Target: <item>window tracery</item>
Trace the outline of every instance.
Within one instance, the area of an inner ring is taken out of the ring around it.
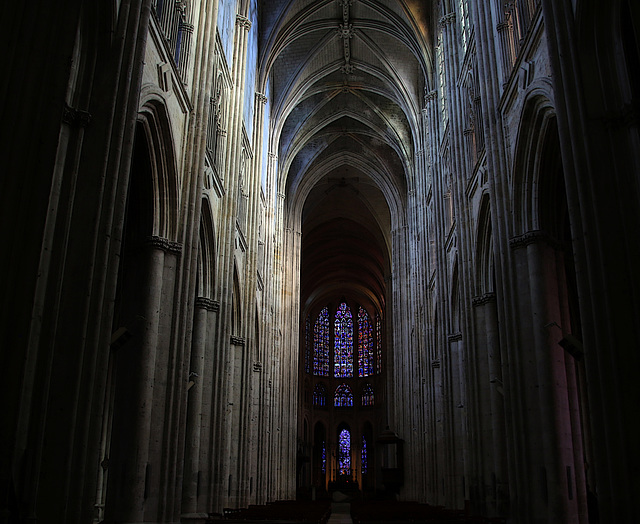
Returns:
[[[358,336],[359,340],[358,347],[358,377],[366,377],[374,374],[374,355],[372,331],[371,322],[368,314],[364,308],[360,307],[358,314]]]
[[[362,406],[374,406],[374,392],[373,388],[371,384],[367,383],[363,388],[362,393]]]
[[[313,394],[313,405],[317,407],[325,407],[326,403],[327,391],[325,386],[321,383],[317,383],[314,387]]]
[[[348,385],[343,383],[339,385],[336,389],[334,399],[334,407],[353,407],[353,394],[351,389]]]
[[[335,314],[334,333],[335,340],[334,345],[334,376],[337,378],[346,378],[353,377],[353,324],[351,311],[345,302],[342,302]]]
[[[339,455],[338,459],[339,463],[339,471],[340,475],[350,475],[351,471],[351,437],[349,429],[344,429],[340,432],[339,439]]]
[[[329,316],[328,307],[324,307],[320,312],[314,326],[314,375],[328,377],[329,375]]]

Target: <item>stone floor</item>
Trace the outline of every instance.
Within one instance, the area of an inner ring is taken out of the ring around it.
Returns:
[[[332,510],[330,518],[328,521],[328,524],[352,524],[352,520],[350,516],[350,503],[346,502],[332,502]]]

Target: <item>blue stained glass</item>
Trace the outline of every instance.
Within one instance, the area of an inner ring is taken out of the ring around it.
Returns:
[[[323,474],[326,473],[326,445],[324,441],[322,443],[322,457],[321,455],[322,463],[322,472]]]
[[[367,472],[368,467],[367,446],[367,442],[365,437],[363,434],[362,441],[361,466],[362,470],[362,474],[366,474]]]
[[[358,315],[359,336],[358,353],[358,369],[359,367],[358,377],[364,377],[373,375],[374,371],[374,355],[372,329],[370,318],[368,314],[364,308],[360,307]]]
[[[305,355],[304,359],[305,371],[306,373],[310,373],[311,359],[312,346],[311,323],[311,319],[310,315],[308,315],[305,322]]]
[[[340,432],[339,439],[339,471],[341,475],[350,475],[351,471],[351,458],[350,453],[351,449],[350,438],[350,433],[348,429],[344,429]]]
[[[335,342],[334,359],[334,377],[353,377],[353,324],[351,310],[344,301],[336,311],[334,327]]]
[[[313,394],[313,405],[320,407],[326,407],[326,387],[322,384],[317,383],[314,387]]]
[[[319,314],[314,326],[314,366],[313,370],[315,376],[329,376],[329,316],[328,309],[326,306]]]
[[[376,373],[380,374],[382,370],[382,337],[381,320],[380,315],[376,313],[376,354],[377,352],[376,358],[377,362],[376,367]]]
[[[362,391],[362,406],[370,406],[374,405],[374,392],[373,388],[371,384],[365,384]]]
[[[353,406],[353,394],[351,388],[346,384],[340,384],[336,389],[334,399],[334,407],[349,407]]]

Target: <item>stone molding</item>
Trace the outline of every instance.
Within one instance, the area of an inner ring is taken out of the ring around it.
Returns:
[[[232,345],[245,347],[245,339],[242,337],[231,335],[230,337],[230,341]]]
[[[431,363],[431,367],[434,369],[438,369],[441,367],[441,363],[440,359],[433,359]]]
[[[510,248],[515,250],[535,243],[545,243],[551,247],[557,249],[562,249],[562,245],[542,230],[533,230],[518,236],[512,237],[509,241]]]
[[[65,103],[62,116],[62,121],[74,127],[86,127],[91,123],[92,116],[89,112],[77,109],[72,107]]]
[[[156,236],[150,236],[146,239],[148,245],[166,252],[166,253],[170,253],[180,255],[182,252],[183,247],[181,243],[170,240],[162,237]]]
[[[220,304],[218,301],[205,297],[197,297],[195,303],[195,307],[200,309],[204,309],[208,311],[218,312],[220,308]]]
[[[495,292],[489,292],[472,298],[472,302],[473,306],[477,307],[492,302],[496,302],[496,296]]]
[[[457,341],[462,340],[462,333],[460,332],[456,332],[458,333],[455,333],[448,335],[448,340],[449,342],[453,342]]]

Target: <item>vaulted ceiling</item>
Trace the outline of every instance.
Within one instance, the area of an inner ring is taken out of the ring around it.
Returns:
[[[426,0],[270,0],[262,3],[260,15],[260,70],[269,83],[271,120],[274,130],[270,147],[278,155],[279,191],[285,193],[291,226],[303,230],[301,304],[304,309],[322,305],[338,295],[350,297],[371,308],[384,310],[385,280],[390,270],[392,230],[403,225],[407,191],[410,187],[424,95],[431,70],[431,2]]]

